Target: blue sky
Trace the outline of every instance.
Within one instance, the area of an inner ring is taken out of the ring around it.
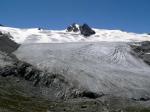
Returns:
[[[67,27],[67,25],[68,25],[74,22],[82,24],[82,23],[86,23],[93,27],[97,28],[110,29],[121,29],[126,31],[142,33],[145,32],[150,32],[150,0],[0,0],[0,23],[8,26],[24,28],[33,27],[39,27],[53,29],[63,29]]]

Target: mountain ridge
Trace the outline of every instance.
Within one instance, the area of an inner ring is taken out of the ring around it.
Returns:
[[[78,32],[67,32],[67,30],[48,30],[36,28],[24,29],[15,28],[7,27],[0,26],[0,31],[7,34],[8,33],[13,36],[13,40],[16,42],[21,44],[22,43],[58,43],[75,42],[99,42],[103,41],[116,42],[135,42],[146,41],[150,41],[150,35],[146,34],[142,34],[130,33],[119,30],[114,30],[96,29],[93,28],[93,30],[97,33],[86,38]]]

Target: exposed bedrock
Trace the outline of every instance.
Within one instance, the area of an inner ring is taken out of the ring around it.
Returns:
[[[3,34],[1,31],[0,34],[0,51],[2,51],[6,53],[10,53],[16,50],[19,46],[20,45],[11,40],[13,37],[12,36],[8,34]]]
[[[133,54],[138,57],[139,57],[148,64],[150,65],[150,41],[147,41],[143,42],[139,42],[131,45],[131,49],[133,50],[132,53]]]
[[[79,32],[79,30],[81,34],[86,37],[90,36],[94,34],[96,34],[96,32],[86,24],[80,25],[79,25],[75,23],[73,23],[73,24],[67,27],[67,31],[70,32]]]

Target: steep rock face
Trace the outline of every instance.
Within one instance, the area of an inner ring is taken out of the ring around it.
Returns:
[[[0,34],[0,67],[3,67],[7,65],[12,65],[13,61],[17,59],[16,58],[15,55],[14,55],[10,53],[14,52],[19,46],[20,45],[11,40],[12,36],[8,34],[3,34],[1,31]]]
[[[1,31],[0,33],[0,51],[7,52],[5,53],[10,53],[16,50],[19,46],[20,45],[16,43],[9,38],[12,38],[12,36],[8,34],[3,34]]]
[[[74,23],[73,24],[67,27],[67,31],[69,32],[74,31],[72,32],[76,32],[80,31],[79,26],[78,24]]]
[[[80,30],[82,35],[86,36],[90,36],[96,33],[95,31],[90,28],[87,24],[82,24],[84,25],[80,26]]]
[[[14,59],[11,57],[13,56],[15,58],[12,54],[12,56],[10,56],[9,55],[5,53],[0,51],[0,67],[3,67],[7,65],[11,65]]]

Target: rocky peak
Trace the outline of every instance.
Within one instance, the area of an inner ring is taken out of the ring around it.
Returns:
[[[96,33],[95,31],[86,24],[82,24],[84,25],[80,26],[80,30],[82,35],[86,36],[90,36]]]
[[[80,31],[80,28],[79,27],[81,26],[75,23],[73,23],[73,24],[67,27],[67,31],[70,32],[76,32]]]
[[[86,24],[81,25],[74,23],[73,24],[67,27],[67,31],[70,32],[79,32],[83,35],[87,37],[92,35],[96,33],[95,31]]]

